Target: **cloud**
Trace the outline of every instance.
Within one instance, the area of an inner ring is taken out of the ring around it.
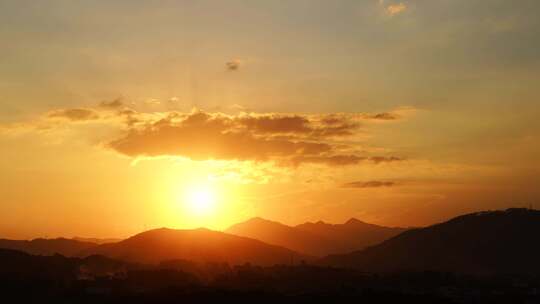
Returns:
[[[173,111],[157,112],[140,112],[126,107],[120,99],[101,102],[93,108],[76,108],[60,109],[49,112],[30,122],[7,126],[3,129],[16,129],[39,130],[73,126],[78,122],[89,121],[99,122],[100,127],[111,127],[110,137],[101,139],[102,146],[127,156],[137,159],[167,157],[182,157],[197,161],[202,160],[267,162],[280,167],[298,167],[306,164],[328,166],[352,166],[364,163],[378,164],[403,160],[398,156],[375,155],[383,152],[376,150],[368,150],[360,143],[367,139],[363,123],[372,120],[394,120],[400,118],[396,115],[384,112],[374,114],[362,113],[293,114],[289,113],[250,113],[242,112],[235,114],[214,113],[196,110],[189,113]]]
[[[312,139],[319,139],[338,136],[348,136],[353,134],[360,126],[358,122],[354,121],[354,117],[343,115],[338,116],[330,115],[324,115],[320,118],[298,115],[272,114],[251,114],[242,116],[236,119],[239,124],[253,132],[260,134],[293,134],[300,136],[308,137]]]
[[[396,157],[385,157],[381,156],[367,157],[361,156],[354,154],[341,154],[337,155],[327,155],[307,156],[303,155],[292,158],[292,164],[297,165],[305,163],[319,164],[323,164],[333,166],[339,166],[356,165],[362,162],[368,161],[373,163],[378,164],[386,162],[401,161],[403,159]]]
[[[61,118],[66,119],[72,121],[80,121],[95,120],[100,118],[98,112],[92,109],[80,108],[72,108],[70,109],[62,109],[53,111],[48,114],[48,117],[53,118]]]
[[[254,116],[248,115],[238,118],[238,122],[247,128],[259,133],[308,133],[312,131],[307,118],[296,115],[291,116],[271,115]]]
[[[269,113],[265,114],[255,114],[227,115],[219,113],[210,113],[196,111],[191,113],[170,112],[165,116],[155,120],[141,119],[131,125],[126,134],[108,143],[108,147],[118,152],[131,157],[179,156],[197,160],[274,161],[280,165],[297,166],[304,164],[318,164],[330,166],[356,165],[363,161],[370,161],[376,163],[395,161],[400,158],[378,156],[370,157],[346,152],[347,145],[341,142],[338,138],[354,135],[359,126],[354,120],[358,115],[297,115]]]
[[[376,164],[382,163],[386,163],[399,161],[403,161],[404,159],[402,158],[393,156],[389,157],[377,156],[373,156],[375,157],[370,157],[369,160],[370,160]]]
[[[239,104],[233,104],[229,106],[229,110],[231,110],[239,112],[248,112],[250,111],[249,108],[246,107]]]
[[[372,188],[391,187],[396,185],[396,183],[395,182],[387,181],[356,181],[352,182],[346,183],[340,186],[343,188]]]
[[[340,166],[355,165],[367,159],[365,157],[354,155],[323,155],[311,156],[307,156],[297,156],[291,159],[292,164],[296,166],[305,163],[318,164],[322,164],[332,166]]]
[[[366,119],[381,120],[395,120],[399,119],[399,116],[393,113],[384,112],[382,113],[373,114],[369,115],[366,115]]]
[[[161,102],[157,99],[153,98],[149,98],[144,101],[144,104],[152,106],[156,106],[161,104]]]
[[[99,104],[99,108],[100,107],[108,109],[118,109],[123,107],[124,105],[121,99],[122,98],[118,98],[110,101],[103,101]]]
[[[229,71],[235,71],[239,70],[242,65],[242,61],[238,59],[234,59],[234,60],[229,61],[225,63],[226,69]]]
[[[388,5],[385,9],[387,14],[391,16],[394,16],[403,13],[407,8],[407,7],[404,3],[400,2],[402,3],[392,4]]]
[[[179,114],[170,116],[147,125],[139,129],[133,129],[125,136],[109,143],[110,147],[119,152],[129,156],[149,156],[172,155],[182,156],[197,160],[219,159],[226,160],[266,160],[276,157],[285,157],[293,155],[315,155],[331,151],[332,147],[325,143],[302,141],[296,141],[268,136],[258,136],[257,131],[251,128],[243,129],[244,125],[240,121],[228,116],[218,114],[214,115],[202,112],[197,112],[186,115]]]

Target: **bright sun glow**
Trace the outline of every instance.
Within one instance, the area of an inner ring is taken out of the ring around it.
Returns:
[[[244,219],[252,214],[252,210],[251,201],[248,201],[243,198],[244,193],[239,191],[239,186],[225,181],[216,179],[209,173],[201,169],[196,171],[194,167],[191,176],[169,176],[163,179],[170,183],[167,188],[162,199],[163,203],[162,207],[156,209],[163,213],[163,222],[172,227],[186,229],[198,228],[203,227],[211,229],[220,230]],[[177,181],[183,179],[189,180],[182,183]]]
[[[213,190],[209,187],[203,187],[199,186],[188,190],[186,201],[187,206],[192,213],[198,215],[208,215],[212,213],[215,209],[216,200],[216,196]]]

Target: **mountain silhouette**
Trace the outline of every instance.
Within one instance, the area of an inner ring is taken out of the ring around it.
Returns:
[[[308,260],[312,258],[282,247],[266,244],[261,241],[206,229],[180,230],[162,228],[144,232],[117,243],[104,244],[84,250],[79,255],[84,256],[97,254],[126,261],[147,264],[157,264],[163,261],[179,259],[201,262],[226,262],[233,265],[249,263],[260,265],[266,265],[300,263],[301,260]]]
[[[245,222],[234,225],[227,229],[226,232],[242,236],[258,239],[264,242],[289,248],[296,251],[318,256],[323,256],[335,253],[344,253],[365,248],[365,247],[379,243],[406,230],[403,228],[392,228],[379,226],[365,223],[356,219],[351,219],[343,224],[330,224],[320,221],[316,223],[307,223],[292,227],[280,223],[259,218],[254,218]]]
[[[120,241],[123,239],[111,238],[90,238],[78,237],[74,237],[71,239],[77,241],[81,242],[85,242],[94,243],[99,245],[109,243],[115,243]]]
[[[63,238],[49,239],[37,238],[39,239],[27,240],[16,240],[0,239],[0,248],[17,250],[35,255],[49,255],[60,254],[66,256],[73,256],[83,250],[97,246],[96,243]]]
[[[342,224],[329,224],[321,221],[314,223],[309,222],[295,227],[300,230],[305,231],[333,240],[333,244],[332,253],[339,253],[350,252],[356,250],[360,250],[379,243],[385,240],[395,236],[407,230],[409,228],[387,227],[366,223],[355,218],[351,218],[346,222]]]
[[[380,244],[363,250],[341,255],[331,255],[320,260],[319,264],[343,267],[352,267],[367,271],[382,272],[406,270],[419,271],[443,271],[479,274],[506,273],[514,274],[531,273],[540,274],[540,211],[525,209],[509,209],[505,211],[493,211],[481,212],[460,216],[443,223],[424,228],[409,230]]]
[[[234,225],[227,229],[226,232],[237,235],[257,239],[267,243],[285,247],[296,251],[319,256],[324,255],[331,248],[332,244],[331,240],[321,236],[276,222],[256,217],[245,222]]]

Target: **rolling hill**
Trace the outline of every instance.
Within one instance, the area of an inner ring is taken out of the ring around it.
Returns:
[[[180,230],[162,228],[144,232],[117,243],[104,244],[82,251],[79,255],[84,256],[96,254],[131,262],[150,264],[157,264],[163,261],[180,259],[198,262],[226,262],[232,265],[250,263],[264,266],[268,265],[298,263],[302,260],[312,260],[309,256],[300,254],[285,248],[271,245],[252,239],[206,229]]]
[[[503,273],[540,273],[540,211],[525,209],[509,209],[504,211],[495,211],[481,212],[460,216],[443,223],[424,228],[407,231],[380,244],[366,249],[348,254],[328,256],[320,260],[319,264],[342,267],[351,267],[374,272],[383,272],[404,270],[423,271],[427,270],[482,274]]]
[[[16,240],[0,239],[0,248],[16,250],[35,255],[49,255],[60,254],[66,256],[73,256],[84,250],[97,246],[97,244],[95,243],[63,238],[49,239],[37,238],[39,239],[27,240]]]
[[[267,243],[289,248],[296,251],[305,253],[316,256],[323,256],[335,253],[345,253],[365,248],[365,247],[379,243],[406,230],[403,228],[392,228],[374,225],[365,223],[356,219],[351,219],[343,224],[330,224],[320,221],[316,223],[307,223],[292,227],[280,223],[259,218],[254,218],[245,222],[234,225],[227,229],[226,232],[237,235],[257,239]]]

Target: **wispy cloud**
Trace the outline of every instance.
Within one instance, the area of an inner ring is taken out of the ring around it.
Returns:
[[[60,118],[69,120],[74,121],[80,121],[95,120],[100,118],[98,112],[92,109],[82,108],[72,108],[70,109],[62,109],[53,111],[48,114],[48,117],[53,118]]]
[[[239,59],[234,59],[225,63],[226,69],[230,71],[236,71],[240,69],[243,64],[243,61]]]
[[[100,107],[108,109],[116,109],[120,108],[124,106],[124,104],[121,98],[117,98],[109,101],[102,101],[99,105]]]
[[[399,3],[387,5],[385,8],[386,13],[390,16],[394,16],[402,13],[406,11],[407,9],[407,7],[405,3],[401,2]]]
[[[391,187],[396,185],[396,183],[391,181],[356,181],[347,183],[341,185],[342,188],[376,188],[387,187]]]

